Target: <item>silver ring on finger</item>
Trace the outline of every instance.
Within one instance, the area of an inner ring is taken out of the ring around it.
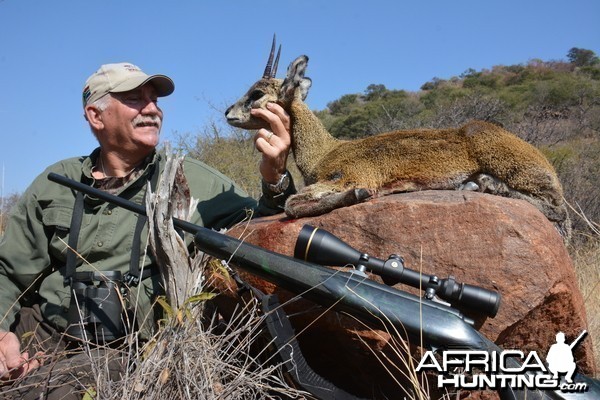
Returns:
[[[270,141],[274,134],[274,133],[270,131],[266,138],[266,140],[270,145]]]

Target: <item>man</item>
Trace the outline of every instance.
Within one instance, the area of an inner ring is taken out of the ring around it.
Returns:
[[[567,383],[573,383],[572,379],[576,368],[577,367],[572,353],[572,350],[583,335],[578,338],[570,345],[565,342],[565,334],[559,331],[556,335],[556,343],[551,346],[548,352],[546,359],[549,369],[553,374],[553,379],[558,379],[559,373],[566,373],[565,379]]]
[[[163,117],[157,98],[170,95],[174,90],[174,82],[165,75],[147,75],[134,65],[126,63],[104,65],[87,80],[83,92],[84,115],[100,146],[88,156],[63,160],[51,166],[32,183],[15,207],[0,247],[0,377],[4,380],[21,378],[24,382],[46,367],[40,368],[40,360],[53,351],[70,348],[70,344],[62,335],[71,323],[69,313],[73,273],[84,271],[118,271],[125,275],[132,273],[133,279],[129,281],[131,307],[136,309],[135,327],[142,337],[149,337],[153,332],[152,305],[161,288],[152,254],[146,254],[146,226],[138,223],[135,214],[88,196],[77,197],[75,192],[47,180],[48,173],[53,172],[85,183],[143,205],[147,183],[154,184],[165,163],[164,157],[156,153]],[[268,122],[272,130],[260,129],[255,136],[255,146],[263,154],[259,170],[263,180],[263,195],[258,203],[250,198],[230,180],[218,172],[195,160],[185,158],[183,166],[192,196],[200,201],[191,222],[214,229],[227,227],[243,219],[249,209],[257,216],[279,213],[285,200],[295,189],[285,168],[290,146],[289,117],[278,105],[270,105],[268,110],[256,109],[254,114]],[[75,390],[75,383],[60,380],[28,392],[27,397],[38,398],[38,390],[47,390],[47,395],[64,396]],[[26,347],[21,349],[22,334],[34,331]],[[67,244],[76,251],[77,257],[68,256]],[[139,276],[140,269],[151,273]]]

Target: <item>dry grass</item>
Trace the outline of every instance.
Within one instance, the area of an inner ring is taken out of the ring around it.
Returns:
[[[254,304],[249,304],[243,309],[239,309],[229,321],[222,320],[216,313],[207,325],[203,303],[198,303],[177,316],[170,318],[151,341],[138,350],[132,347],[130,351],[129,367],[123,379],[116,382],[105,379],[106,374],[98,374],[96,386],[97,398],[109,400],[134,399],[155,400],[162,399],[261,399],[302,398],[302,393],[288,386],[285,382],[278,364],[257,355],[256,349],[264,339],[261,329],[262,318]],[[97,368],[101,372],[104,367],[101,359]]]
[[[36,381],[15,382],[2,388],[1,398],[18,399],[30,385],[39,386],[39,382],[80,382],[76,387],[88,388],[83,400],[160,400],[164,399],[191,400],[214,400],[287,399],[310,398],[306,393],[295,389],[286,382],[280,364],[270,351],[269,342],[263,331],[263,316],[259,313],[256,301],[252,301],[235,311],[230,319],[225,320],[216,313],[207,312],[205,301],[187,303],[186,308],[175,312],[168,310],[169,317],[162,321],[162,326],[151,340],[141,343],[136,340],[136,334],[127,335],[125,344],[117,348],[107,348],[89,343],[82,344],[83,350],[76,364],[61,364],[60,368],[49,370],[41,370]],[[91,369],[92,380],[78,374],[80,368]],[[57,359],[64,359],[70,354],[65,351],[55,354]],[[111,370],[120,370],[121,376],[117,380]]]
[[[20,197],[20,194],[16,193],[6,196],[0,195],[0,237],[4,234],[10,213],[10,211],[16,203]]]
[[[596,366],[595,377],[600,379],[600,224],[591,221],[582,213],[577,210],[573,209],[574,213],[588,225],[590,233],[586,235],[586,240],[582,240],[580,245],[570,251],[576,271],[578,282],[584,301],[588,323],[588,340],[592,340]]]
[[[587,247],[580,249],[573,255],[579,286],[583,296],[588,322],[588,340],[592,340],[596,363],[596,367],[595,376],[600,378],[600,240],[595,240],[594,243],[590,243]]]
[[[163,399],[192,400],[292,399],[309,397],[306,393],[291,387],[284,378],[282,365],[272,351],[269,338],[265,336],[263,315],[256,299],[239,302],[234,310],[227,309],[226,318],[217,309],[211,300],[214,296],[209,290],[210,282],[205,281],[180,309],[172,309],[162,297],[156,304],[163,308],[164,319],[159,321],[159,328],[154,336],[146,341],[139,341],[137,332],[126,336],[122,345],[117,348],[110,348],[87,342],[82,343],[83,362],[91,368],[94,383],[90,383],[86,377],[80,384],[89,390],[83,399],[121,400],[130,399],[156,400]],[[61,365],[60,369],[54,368],[51,375],[41,375],[43,381],[62,379],[66,382],[78,381],[80,364]],[[18,380],[2,388],[1,398],[20,398],[19,392],[35,381],[22,383]],[[66,351],[55,353],[51,358],[57,360],[69,357],[74,354]],[[199,267],[208,269],[212,265],[205,256]],[[121,371],[119,380],[110,371],[116,367]],[[40,370],[40,373],[47,374],[50,370]]]

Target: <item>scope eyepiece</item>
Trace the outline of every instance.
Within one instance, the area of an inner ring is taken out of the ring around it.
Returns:
[[[480,287],[463,283],[461,292],[462,294],[460,299],[461,303],[467,304],[472,308],[476,309],[485,313],[492,318],[496,316],[501,302],[501,297],[500,293],[482,288]]]

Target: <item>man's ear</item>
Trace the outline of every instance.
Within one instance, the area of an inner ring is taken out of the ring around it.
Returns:
[[[102,114],[98,107],[94,105],[87,105],[84,109],[84,116],[87,121],[94,130],[101,130],[104,126],[102,119]]]

